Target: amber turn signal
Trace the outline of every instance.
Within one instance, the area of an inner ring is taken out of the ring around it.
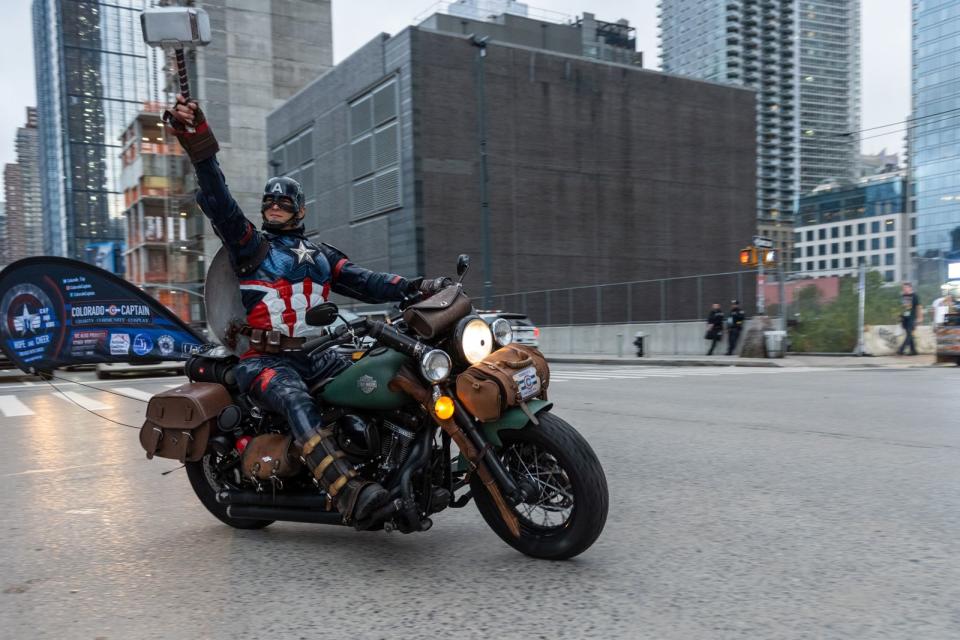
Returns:
[[[443,421],[452,417],[454,413],[454,404],[453,399],[447,396],[441,396],[436,399],[434,407],[435,414]]]

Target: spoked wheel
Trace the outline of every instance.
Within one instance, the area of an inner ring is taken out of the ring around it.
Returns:
[[[235,468],[222,474],[217,473],[217,464],[222,459],[214,453],[207,453],[201,460],[193,462],[186,462],[185,467],[188,478],[195,493],[207,510],[219,520],[232,527],[240,529],[261,529],[273,524],[273,520],[238,519],[227,516],[227,506],[216,502],[216,496],[217,492],[224,489],[238,489],[240,482],[239,471]]]
[[[592,545],[602,532],[606,520],[609,499],[605,477],[601,466],[590,446],[572,426],[546,411],[539,415],[540,426],[529,424],[522,430],[508,430],[500,433],[503,445],[497,452],[513,479],[534,494],[529,501],[512,507],[520,524],[520,537],[514,537],[504,523],[494,502],[476,475],[471,481],[471,489],[479,509],[486,522],[506,542],[524,554],[545,559],[566,559],[580,554]]]

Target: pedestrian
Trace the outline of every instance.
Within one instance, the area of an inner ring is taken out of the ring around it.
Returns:
[[[716,344],[721,341],[723,336],[724,316],[720,303],[714,303],[706,321],[707,323],[706,339],[711,341],[711,346],[707,354],[708,356],[713,354]]]
[[[745,320],[745,316],[739,305],[739,301],[735,299],[731,301],[731,308],[726,320],[727,324],[728,338],[728,344],[727,355],[734,355],[738,340]]]
[[[922,322],[922,307],[920,306],[919,299],[910,282],[904,282],[902,286],[902,291],[901,324],[905,332],[905,338],[898,351],[898,355],[903,355],[909,345],[910,355],[913,356],[917,355],[913,334],[914,329],[918,323]]]
[[[934,325],[941,325],[945,323],[947,314],[953,312],[953,309],[956,304],[950,285],[943,285],[941,288],[943,295],[932,302],[931,308],[933,315],[933,319]]]

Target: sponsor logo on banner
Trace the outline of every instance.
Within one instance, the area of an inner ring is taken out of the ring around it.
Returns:
[[[193,343],[185,343],[181,345],[181,349],[183,354],[188,355],[194,353],[200,349],[201,345]]]
[[[147,334],[137,334],[136,335],[133,341],[133,349],[135,354],[142,356],[147,355],[153,348],[153,341]]]
[[[158,338],[157,343],[159,350],[162,355],[170,355],[175,350],[175,341],[173,337],[169,335],[162,335]]]
[[[110,355],[128,355],[130,350],[130,336],[126,333],[113,333],[110,337]]]

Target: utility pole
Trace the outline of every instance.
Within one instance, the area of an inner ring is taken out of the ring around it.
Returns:
[[[866,271],[866,266],[864,262],[859,265],[858,292],[859,296],[858,307],[858,338],[855,352],[857,356],[861,356],[865,355],[864,329],[865,305],[865,293],[866,289],[865,285]]]
[[[478,128],[480,171],[481,238],[483,259],[482,264],[484,281],[483,290],[483,304],[486,309],[492,308],[492,278],[490,228],[490,219],[488,195],[487,144],[485,97],[485,72],[484,63],[487,51],[488,36],[478,37],[474,34],[471,38],[471,43],[477,47],[476,64],[476,86],[478,105]]]

